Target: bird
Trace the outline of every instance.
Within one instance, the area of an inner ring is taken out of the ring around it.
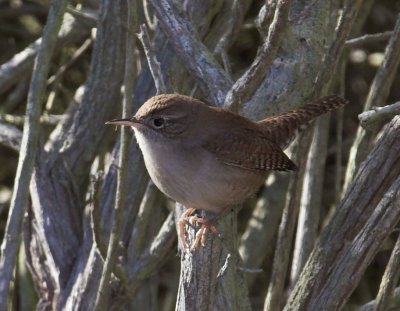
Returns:
[[[294,171],[298,168],[288,157],[283,150],[299,131],[308,125],[314,118],[347,104],[348,100],[336,95],[330,95],[311,102],[298,109],[275,116],[269,116],[257,122],[227,110],[208,105],[195,98],[178,94],[162,94],[149,98],[131,118],[109,120],[106,124],[128,126],[133,129],[138,144],[142,152],[146,168],[154,184],[166,195],[188,208],[179,221],[179,234],[182,245],[187,249],[184,228],[191,218],[202,225],[191,249],[196,249],[199,244],[204,246],[205,235],[208,231],[217,232],[215,219],[205,220],[193,215],[195,210],[202,210],[213,213],[217,217],[255,194],[262,185],[268,173],[273,170],[284,171]]]

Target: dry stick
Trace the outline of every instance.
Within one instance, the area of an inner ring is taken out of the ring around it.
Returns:
[[[150,246],[140,257],[135,260],[134,264],[130,265],[126,267],[129,280],[127,287],[131,296],[133,296],[143,280],[150,276],[164,261],[171,250],[176,241],[176,234],[173,211],[170,213],[164,222],[157,235]]]
[[[316,77],[314,91],[314,99],[326,93],[329,86],[328,80],[330,81],[340,59],[340,55],[344,47],[345,41],[349,34],[352,28],[355,19],[360,9],[363,0],[347,0],[344,7],[343,13],[338,21],[338,25],[336,31],[336,39],[330,47],[327,53],[325,54],[323,62],[323,66]]]
[[[176,9],[171,0],[151,0],[153,7],[163,29],[176,52],[190,72],[205,95],[211,102],[219,106],[223,105],[225,97],[231,86],[232,82],[227,74],[216,61],[211,53],[201,41],[190,23]]]
[[[400,101],[393,104],[381,107],[375,107],[374,109],[366,111],[358,115],[359,120],[362,127],[367,130],[373,130],[379,128],[383,124],[389,121],[396,115],[400,114]]]
[[[327,145],[329,130],[330,115],[325,115],[318,118],[314,127],[313,137],[307,160],[300,203],[298,222],[292,261],[291,278],[290,283],[293,288],[314,246],[316,240],[320,214],[319,211],[321,203],[324,174],[324,170],[327,151]]]
[[[69,61],[58,69],[56,73],[47,80],[47,84],[49,85],[60,79],[60,78],[72,64],[74,64],[76,60],[80,58],[80,56],[82,56],[84,52],[88,50],[88,48],[92,46],[93,40],[89,38],[85,40],[85,41],[74,53]]]
[[[339,59],[339,55],[342,50],[346,38],[351,29],[352,24],[358,11],[362,1],[358,0],[346,6],[342,17],[338,24],[336,38],[325,55],[323,62],[322,67],[317,76],[315,84],[315,90],[312,97],[317,98],[326,92],[331,80],[332,74],[335,70]],[[293,230],[295,220],[291,221],[284,230],[280,230],[278,238],[277,248],[274,260],[273,273],[271,284],[270,284],[264,307],[264,310],[276,310],[281,308],[280,301],[282,294],[288,266],[290,255],[288,251],[284,252],[279,252],[280,243],[279,240],[286,235],[287,244],[283,247],[289,248],[293,234]],[[292,215],[289,217],[296,219],[298,211],[293,208],[288,212]],[[296,276],[300,271],[306,259],[302,258],[297,271],[294,272]],[[300,188],[293,188],[298,191],[296,196],[299,196],[301,192]],[[306,142],[309,147],[310,142],[309,138]],[[298,181],[298,187],[301,187],[301,181]],[[321,166],[319,166],[318,170],[321,170]],[[309,217],[313,213],[308,213]],[[285,222],[284,217],[281,222]],[[303,255],[308,257],[308,253]]]
[[[0,94],[2,94],[8,90],[12,86],[19,81],[27,76],[29,76],[33,66],[35,57],[37,54],[42,42],[42,38],[38,38],[35,42],[31,44],[22,51],[15,55],[7,62],[0,66]],[[76,42],[80,42],[83,38],[89,34],[90,27],[85,24],[74,25],[70,22],[64,31],[60,31],[58,35],[58,40],[55,49],[59,49],[68,43]]]
[[[329,85],[332,75],[336,68],[340,53],[343,47],[345,39],[350,31],[352,23],[357,12],[361,2],[359,1],[352,6],[348,6],[345,11],[343,19],[339,22],[337,30],[337,37],[324,57],[323,66],[316,79],[313,97],[317,98],[323,94]],[[279,240],[286,235],[286,243],[284,247],[289,248],[293,234],[297,212],[293,207],[289,212],[291,213],[291,221],[284,230],[280,229],[277,248],[274,260],[273,273],[271,282],[266,299],[264,310],[275,310],[281,308],[281,299],[290,255],[288,251],[284,252],[279,252],[279,247],[282,247]],[[298,253],[297,260],[294,264],[296,269],[293,272],[292,278],[296,279],[301,270],[312,247],[313,241],[307,241],[307,237],[303,237],[303,239],[297,242],[303,245],[297,248],[302,248],[306,242],[310,243],[306,252],[302,253]],[[312,222],[311,216],[315,213],[309,210],[315,207],[318,200],[320,200],[320,190],[314,189],[309,191],[317,190],[318,193],[314,195],[312,201],[315,203],[308,205],[303,211],[303,223]],[[316,169],[319,173],[308,174],[307,176],[313,180],[310,186],[315,187],[322,177],[321,172],[323,163],[321,162]],[[301,192],[300,188],[302,183],[299,180],[296,191],[298,197]],[[284,225],[285,217],[282,217],[282,222]],[[311,230],[315,233],[316,228]],[[310,141],[306,141],[308,146]],[[312,154],[316,155],[316,151]],[[313,164],[309,163],[309,166]]]
[[[6,99],[2,102],[0,111],[6,113],[8,113],[14,111],[17,106],[23,102],[26,97],[27,94],[29,89],[30,77],[30,73],[27,77],[22,79],[12,90],[7,96]]]
[[[169,88],[171,87],[167,87],[166,83],[166,79],[164,79],[160,64],[160,62],[158,61],[150,40],[146,25],[142,24],[140,27],[140,33],[137,35],[142,44],[148,63],[158,94],[166,93]]]
[[[387,32],[372,34],[367,34],[360,37],[355,38],[347,40],[345,44],[345,47],[354,49],[355,48],[361,47],[367,44],[380,44],[389,40],[393,33],[393,31],[385,31]]]
[[[131,231],[132,231],[129,244],[127,248],[127,260],[126,265],[129,266],[133,265],[138,256],[140,255],[143,249],[146,244],[146,233],[148,229],[149,223],[151,219],[154,214],[154,209],[159,208],[164,198],[162,194],[155,185],[151,182],[149,182],[147,189],[140,206],[137,216],[136,216],[134,225]]]
[[[298,163],[299,169],[290,179],[287,194],[286,201],[281,221],[279,228],[273,263],[272,270],[271,279],[269,284],[264,306],[264,311],[271,311],[280,310],[283,302],[283,294],[285,282],[289,264],[291,248],[298,212],[302,183],[306,165],[305,166],[306,157],[301,155],[307,154],[312,135],[310,130],[302,133],[296,142],[294,153],[295,155],[294,162]]]
[[[225,98],[224,107],[235,112],[239,111],[242,104],[250,98],[264,78],[266,72],[275,58],[283,36],[288,17],[291,0],[279,0],[276,7],[274,18],[270,26],[268,36],[265,42],[259,50],[255,59],[247,71],[237,80],[228,93]]]
[[[389,304],[395,306],[399,306],[400,304],[400,287],[398,287],[393,291],[393,295],[390,298]],[[355,309],[354,311],[374,311],[375,306],[376,304],[376,300],[373,300]],[[397,309],[386,309],[388,310],[397,311]]]
[[[399,177],[397,173],[400,165],[400,147],[399,143],[400,117],[395,117],[385,130],[369,156],[360,168],[351,187],[351,191],[348,191],[327,227],[323,231],[319,241],[313,251],[296,285],[284,310],[338,310],[346,301],[358,283],[366,268],[378,250],[381,242],[390,232],[398,220],[400,210],[398,206],[391,204],[399,204],[395,197],[391,197],[394,192],[388,191],[391,184],[395,185],[394,180]],[[377,208],[379,201],[383,204],[386,199],[382,196],[386,191],[389,196],[389,201]],[[380,160],[385,157],[385,161]]]
[[[127,168],[128,154],[130,142],[129,128],[123,127],[121,130],[118,166],[119,168],[117,176],[117,186],[114,210],[114,219],[112,223],[106,260],[105,260],[94,306],[94,310],[108,310],[108,306],[107,301],[109,297],[106,293],[110,282],[111,272],[115,269],[118,252],[118,247],[121,236],[121,232],[123,221],[123,211],[122,209],[125,205],[127,186]],[[132,72],[135,60],[135,39],[133,34],[136,29],[137,21],[137,11],[136,0],[132,0],[128,2],[127,32],[125,55],[124,94],[122,108],[122,117],[127,119],[132,113],[131,100],[133,93],[133,82],[135,72]]]
[[[370,110],[374,106],[382,106],[385,102],[389,94],[390,88],[394,80],[400,60],[400,15],[399,13],[394,30],[387,47],[385,51],[385,56],[383,62],[379,68],[371,85],[369,93],[364,107],[364,111]],[[371,132],[367,132],[360,126],[357,131],[356,137],[350,151],[350,155],[346,172],[344,191],[348,188],[361,161],[365,158],[368,151],[368,146],[371,141],[373,136]]]
[[[322,286],[324,289],[318,297],[310,303],[310,310],[340,310],[343,305],[363,275],[365,270],[368,266],[379,250],[384,240],[390,233],[400,219],[400,178],[398,177],[382,198],[366,223],[352,242],[349,242],[350,246],[347,251],[343,253],[338,265],[331,267],[330,275]]]
[[[1,144],[15,150],[15,151],[19,152],[22,138],[22,132],[17,128],[11,125],[2,123],[0,121],[0,144]]]
[[[0,114],[0,122],[7,122],[14,125],[23,125],[29,117],[25,116],[17,115],[4,114]],[[46,115],[44,114],[40,116],[39,121],[40,124],[51,125],[56,125],[67,117],[66,115],[60,115],[48,114]]]
[[[281,198],[285,196],[290,176],[279,174],[270,174],[262,191],[254,209],[245,231],[241,238],[239,250],[243,263],[244,267],[249,268],[261,267],[265,259],[267,259],[265,263],[266,267],[271,267],[276,240],[276,235],[282,215],[283,207],[285,203]],[[255,274],[247,274],[246,276],[248,283],[250,289],[256,277]],[[263,247],[258,247],[262,243]]]
[[[20,237],[22,226],[22,220],[28,200],[30,179],[33,171],[33,166],[38,146],[39,134],[39,120],[46,87],[46,77],[49,70],[51,57],[54,50],[58,32],[61,26],[65,9],[68,1],[64,0],[55,0],[52,4],[50,8],[46,25],[43,31],[43,35],[41,45],[37,55],[29,91],[28,97],[26,114],[28,117],[25,123],[21,145],[21,150],[16,175],[12,199],[3,241],[1,247],[0,270],[0,310],[7,310],[8,294],[20,241]]]
[[[395,245],[392,251],[389,261],[387,265],[381,282],[379,291],[376,299],[376,303],[374,311],[384,311],[389,309],[390,300],[393,295],[396,285],[400,277],[400,234],[399,234]]]

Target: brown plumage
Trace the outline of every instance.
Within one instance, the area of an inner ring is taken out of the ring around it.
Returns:
[[[263,183],[268,171],[273,170],[295,170],[296,166],[281,149],[293,138],[297,131],[306,125],[317,116],[347,104],[346,100],[336,96],[328,96],[306,105],[299,109],[277,116],[268,117],[261,121],[256,122],[222,109],[207,106],[200,101],[190,97],[176,94],[164,94],[149,99],[139,110],[135,116],[129,119],[113,120],[109,124],[127,125],[132,126],[143,154],[146,166],[153,181],[162,191],[173,199],[188,206],[213,212],[219,214],[227,208],[240,203],[255,193]]]

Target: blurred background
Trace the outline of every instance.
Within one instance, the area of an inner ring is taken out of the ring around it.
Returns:
[[[48,81],[47,93],[42,120],[42,126],[44,137],[48,136],[71,104],[77,88],[83,84],[87,76],[91,58],[92,41],[89,37],[84,43],[72,41],[55,51]],[[387,38],[348,48],[345,72],[346,81],[344,85],[345,96],[353,103],[346,108],[343,126],[343,152],[342,165],[345,167],[351,145],[358,126],[358,115],[361,111],[372,80],[382,60]],[[49,1],[43,0],[32,1],[12,0],[0,0],[0,64],[6,63],[17,54],[35,42],[41,35],[49,7]],[[260,44],[261,39],[255,25],[255,20],[264,1],[250,1],[245,21],[235,41],[228,52],[233,72],[239,75],[252,61]],[[0,84],[0,122],[13,125],[22,130],[23,118],[25,112],[30,76],[22,75],[10,84]],[[19,153],[9,145],[0,143],[0,239],[3,237]],[[374,299],[385,267],[395,240],[388,239],[372,263],[357,289],[353,294],[348,307],[361,304]],[[153,302],[154,310],[173,310],[179,275],[179,258],[172,253],[167,263],[154,278],[159,280],[152,297],[157,297],[157,302]],[[386,0],[375,0],[360,32],[354,33],[353,37],[369,34],[385,32],[393,29],[400,6],[400,1]],[[329,212],[329,207],[335,203],[335,122],[332,121],[330,139],[326,168],[322,206],[327,208],[320,213],[323,219]],[[256,274],[250,293],[252,304],[256,310],[261,309],[264,302],[270,262],[266,261],[263,267],[263,271]],[[31,287],[32,296],[22,305],[14,304],[15,310],[28,310],[34,308],[36,301],[33,284],[29,282],[29,274],[23,262],[18,265],[19,273],[26,274],[28,283],[25,288]],[[400,97],[400,75],[397,74],[388,99],[388,104],[398,101]],[[243,232],[251,211],[244,208],[240,215],[239,230]],[[108,135],[102,144],[111,147],[115,139],[115,135]],[[169,212],[165,207],[155,228]],[[98,2],[93,0],[90,4],[95,11]],[[71,1],[71,5],[78,5],[80,1]]]

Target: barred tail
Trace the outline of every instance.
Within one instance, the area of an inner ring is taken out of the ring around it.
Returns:
[[[307,104],[299,109],[285,113],[281,115],[268,117],[265,119],[258,122],[258,123],[266,138],[278,144],[283,148],[287,146],[294,138],[297,133],[308,126],[310,121],[323,114],[343,106],[349,103],[349,101],[336,95],[329,95],[331,96],[326,96],[313,102]]]

